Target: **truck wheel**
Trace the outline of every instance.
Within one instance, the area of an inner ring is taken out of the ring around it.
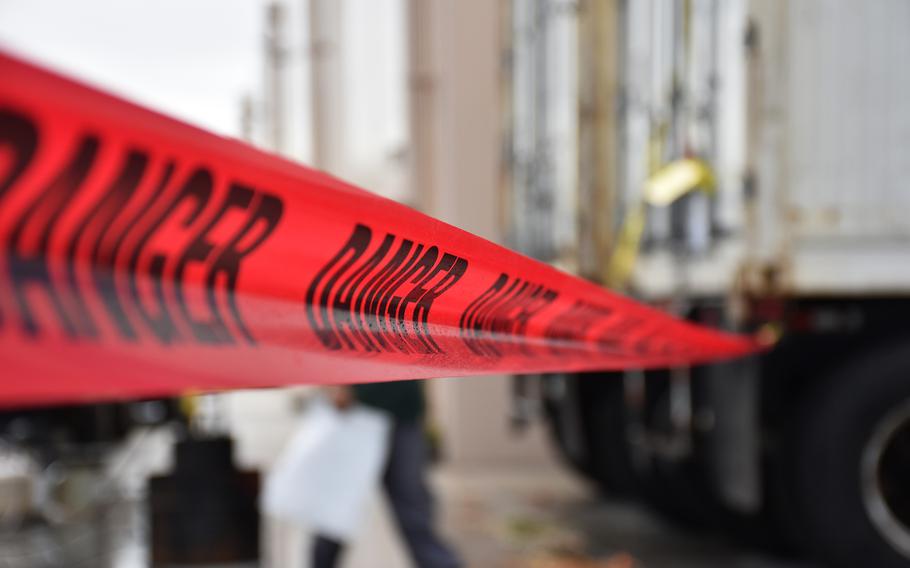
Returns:
[[[836,567],[874,566],[884,568],[910,568],[910,352],[902,345],[868,354],[816,385],[815,396],[809,397],[797,422],[801,427],[795,432],[796,454],[794,485],[799,525],[809,551]]]
[[[575,470],[591,481],[607,496],[613,498],[625,498],[635,492],[636,482],[629,453],[625,423],[625,409],[622,373],[570,374],[545,378],[552,383],[544,388],[544,406],[551,435],[564,458],[572,465]]]
[[[550,437],[559,454],[575,472],[594,482],[595,478],[584,425],[585,419],[584,413],[579,403],[578,384],[577,376],[563,374],[542,376],[543,409]]]
[[[580,389],[587,418],[586,425],[590,451],[592,471],[600,489],[607,497],[615,499],[625,499],[638,496],[638,473],[633,465],[629,437],[623,372],[612,372],[578,377],[581,382]]]

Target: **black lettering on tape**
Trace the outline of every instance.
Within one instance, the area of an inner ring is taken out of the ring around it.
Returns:
[[[75,221],[74,228],[62,235],[59,221],[83,191],[101,152],[101,139],[91,134],[79,136],[68,159],[60,166],[35,162],[40,133],[33,120],[22,114],[0,108],[0,201],[31,168],[51,168],[40,189],[23,205],[4,244],[8,274],[23,333],[38,338],[43,327],[29,301],[33,287],[44,291],[65,334],[74,339],[100,339],[100,328],[86,301],[89,294],[95,293],[120,337],[137,341],[147,329],[157,341],[167,345],[181,338],[165,292],[166,267],[176,262],[174,288],[179,312],[193,331],[194,340],[205,343],[233,343],[234,337],[216,300],[221,281],[230,315],[244,340],[255,344],[255,339],[242,318],[235,294],[243,260],[261,246],[275,230],[283,214],[283,202],[276,196],[231,181],[227,194],[207,223],[195,233],[183,251],[146,251],[148,244],[165,223],[188,203],[191,208],[177,224],[188,231],[212,204],[213,174],[202,167],[193,171],[172,198],[166,197],[179,165],[171,158],[161,167],[149,167],[155,158],[147,151],[133,147],[123,154],[112,178],[103,186],[98,198]],[[205,275],[202,281],[211,318],[199,320],[191,315],[184,291],[186,267],[193,263],[201,264]],[[227,211],[240,209],[248,215],[238,231],[225,242],[216,242],[211,231]],[[51,267],[51,239],[67,243],[60,255],[62,278],[57,279]],[[140,291],[139,278],[152,282],[152,307]],[[77,274],[83,264],[89,266],[90,285],[86,287]],[[124,256],[126,286],[121,290],[118,257]],[[145,183],[155,170],[155,184]]]
[[[216,279],[220,275],[225,276],[227,300],[234,321],[246,340],[251,343],[255,343],[254,337],[243,321],[236,300],[236,287],[240,275],[241,261],[264,243],[276,228],[283,214],[283,202],[275,196],[266,194],[255,194],[247,221],[218,254],[210,266],[206,281],[209,304],[214,313],[218,313],[215,298]],[[233,188],[227,199],[234,195]],[[258,228],[258,233],[252,232]],[[245,238],[250,242],[244,243]]]
[[[102,248],[106,237],[112,226],[115,218],[123,209],[143,177],[148,161],[148,156],[141,152],[134,150],[129,152],[123,163],[121,170],[88,215],[84,217],[70,243],[68,254],[70,286],[76,288],[74,253],[81,237],[91,229],[96,235],[91,247],[92,276],[99,295],[118,331],[124,338],[135,340],[138,336],[127,316],[116,289],[113,269],[112,246],[106,249]]]
[[[592,328],[608,319],[614,311],[609,308],[581,300],[577,300],[573,305],[555,317],[546,328],[545,335],[551,345],[551,351],[555,354],[566,353],[568,345],[588,340]]]
[[[510,352],[518,351],[524,356],[533,356],[534,352],[520,338],[527,336],[529,323],[538,314],[558,298],[558,292],[543,285],[518,278],[512,279],[508,274],[502,273],[489,288],[471,302],[462,314],[459,324],[462,339],[470,350],[477,355],[490,358],[499,358]]]
[[[390,233],[383,236],[375,250],[367,254],[373,243],[373,231],[364,224],[356,224],[348,240],[326,265],[322,267],[310,283],[304,298],[307,317],[321,344],[328,349],[373,352],[390,352],[432,354],[443,352],[431,336],[428,322],[433,302],[458,282],[468,268],[468,261],[448,253],[441,254],[438,247],[401,239]]]
[[[26,296],[26,288],[30,285],[40,285],[48,296],[65,333],[70,336],[96,336],[97,329],[74,282],[70,281],[60,286],[52,279],[48,259],[51,237],[65,208],[74,198],[89,172],[99,148],[99,140],[92,135],[82,139],[70,160],[54,177],[52,181],[34,198],[14,225],[7,242],[9,276],[18,307],[23,331],[30,336],[38,335],[39,327]],[[36,243],[27,244],[26,231],[41,230]],[[74,315],[65,305],[64,298],[73,299],[69,303],[76,311]]]
[[[0,183],[0,200],[2,200],[7,191],[15,184],[26,170],[34,157],[39,142],[38,131],[34,123],[24,116],[6,109],[0,109],[0,150],[12,153],[12,158],[6,169],[6,174]]]

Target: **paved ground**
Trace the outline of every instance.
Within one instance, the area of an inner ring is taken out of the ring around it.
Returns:
[[[809,568],[805,565],[768,558],[710,536],[685,534],[667,526],[635,507],[604,503],[594,498],[583,484],[564,471],[543,469],[518,471],[440,471],[438,482],[446,509],[444,517],[445,528],[464,555],[470,566],[486,568],[686,568],[718,567],[743,568]]]
[[[765,557],[716,537],[687,534],[663,524],[637,508],[605,503],[592,496],[587,487],[564,469],[554,466],[497,469],[442,469],[433,473],[440,501],[440,520],[447,537],[455,544],[470,567],[483,568],[810,568],[806,565]],[[39,523],[22,523],[0,513],[0,568],[43,568],[80,566],[106,568],[139,568],[147,565],[147,518],[141,504],[130,500],[127,492],[103,505],[79,514],[79,523],[51,528]],[[364,534],[347,554],[345,568],[408,568],[408,562],[381,501],[378,497]],[[263,568],[293,568],[302,567],[308,540],[299,529],[266,521],[263,529],[265,555]]]

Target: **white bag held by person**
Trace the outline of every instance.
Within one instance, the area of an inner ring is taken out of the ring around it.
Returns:
[[[348,541],[355,535],[364,516],[371,490],[377,486],[387,455],[391,422],[386,414],[360,405],[344,410],[339,410],[319,396],[308,408],[297,430],[276,465],[266,478],[263,505],[266,514],[303,524],[317,533],[342,541]]]

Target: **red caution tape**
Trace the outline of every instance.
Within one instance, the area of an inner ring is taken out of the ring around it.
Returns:
[[[4,55],[0,56],[0,405],[15,405],[171,395],[192,390],[357,382],[505,372],[632,368],[678,365],[746,354],[755,348],[751,341],[690,325],[319,172],[205,132]]]

